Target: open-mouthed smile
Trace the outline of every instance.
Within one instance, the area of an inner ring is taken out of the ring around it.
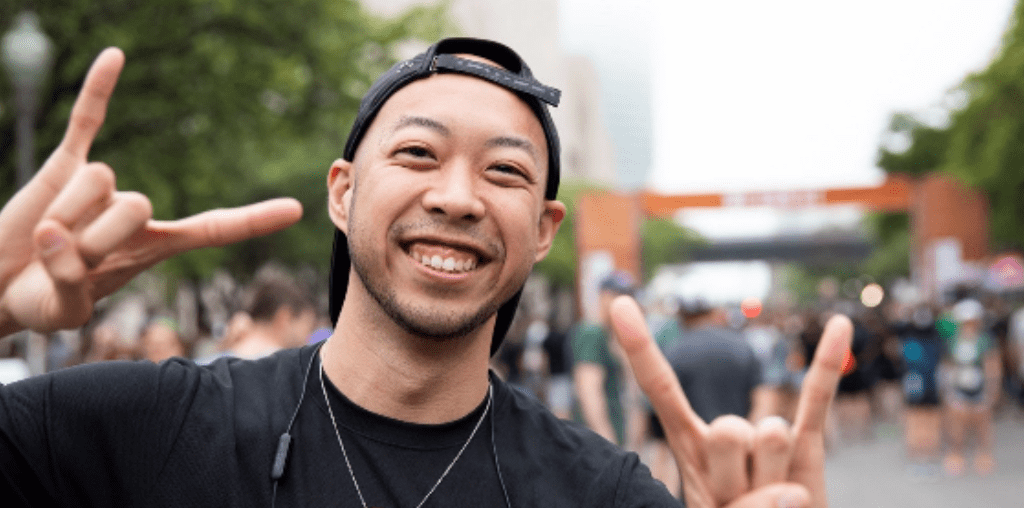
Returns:
[[[414,242],[405,249],[411,258],[423,266],[435,270],[454,274],[471,272],[480,265],[480,256],[474,252],[446,245],[420,242]]]

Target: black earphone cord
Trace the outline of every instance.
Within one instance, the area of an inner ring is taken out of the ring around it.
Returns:
[[[270,475],[272,482],[272,499],[271,508],[276,508],[276,498],[278,483],[284,473],[291,440],[290,432],[296,420],[304,399],[311,369],[324,342],[320,342],[316,347],[307,365],[302,381],[302,387],[298,401],[284,433],[280,435]],[[495,439],[494,423],[495,419],[495,413],[492,409],[491,416],[491,442],[495,468],[504,499],[508,508],[512,507],[500,467]]]

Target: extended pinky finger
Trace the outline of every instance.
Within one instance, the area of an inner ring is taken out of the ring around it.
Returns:
[[[78,244],[79,249],[87,264],[94,266],[100,262],[105,256],[120,246],[133,235],[147,224],[152,215],[152,206],[149,200],[144,195],[134,192],[119,192],[114,195],[112,204],[85,228],[80,237]]]

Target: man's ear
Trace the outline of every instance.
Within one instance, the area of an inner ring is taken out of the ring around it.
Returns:
[[[347,226],[352,190],[354,186],[354,175],[352,163],[343,159],[337,159],[332,164],[327,178],[328,194],[328,210],[332,221],[338,229],[347,234]]]
[[[535,262],[538,262],[546,256],[550,249],[558,229],[566,214],[566,206],[558,200],[547,200],[545,203],[545,209],[540,218],[537,249]]]

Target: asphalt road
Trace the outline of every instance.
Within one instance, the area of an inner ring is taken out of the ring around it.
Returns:
[[[911,468],[905,458],[901,430],[894,425],[879,424],[875,429],[876,438],[871,442],[835,447],[825,467],[831,508],[960,508],[1024,508],[1024,415],[1015,411],[1001,414],[996,421],[996,469],[992,474],[982,477],[970,470],[962,476],[949,478],[936,469],[937,474],[922,475],[920,469]]]

